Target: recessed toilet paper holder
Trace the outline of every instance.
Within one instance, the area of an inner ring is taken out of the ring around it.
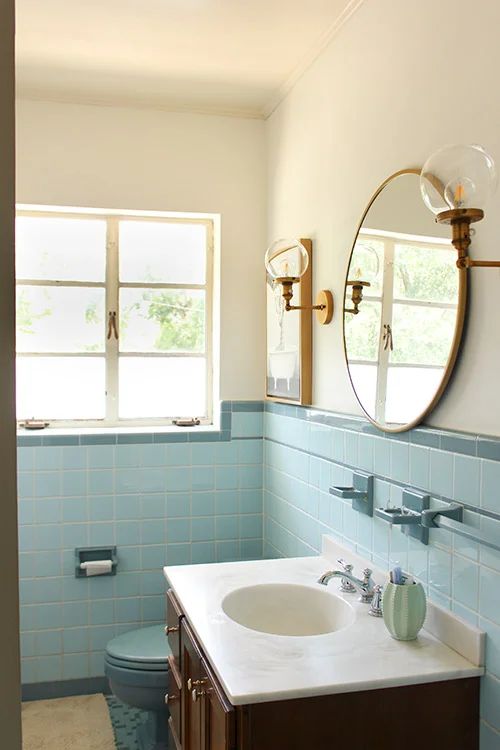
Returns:
[[[98,573],[97,576],[105,576],[116,575],[117,565],[118,561],[117,556],[117,549],[115,545],[108,547],[83,547],[75,549],[75,577],[88,578],[87,571],[81,565],[88,562],[103,561],[111,561],[111,570],[108,572]]]

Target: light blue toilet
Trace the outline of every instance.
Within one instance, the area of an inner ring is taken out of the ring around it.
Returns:
[[[159,625],[131,631],[117,636],[107,644],[105,659],[105,673],[108,678],[112,693],[121,701],[131,706],[148,712],[148,720],[137,728],[137,740],[141,750],[167,750],[168,730],[167,726],[168,714],[165,703],[169,668],[167,659],[170,652],[163,625]]]

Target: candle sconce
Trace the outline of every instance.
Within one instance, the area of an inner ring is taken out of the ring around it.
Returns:
[[[344,308],[344,312],[350,313],[356,316],[359,312],[359,306],[363,298],[363,288],[371,286],[370,282],[360,280],[356,280],[352,281],[348,280],[346,282],[346,286],[351,286],[352,288],[351,300],[353,304],[353,308]]]
[[[323,325],[330,323],[332,319],[334,310],[333,296],[331,290],[323,289],[318,293],[315,305],[292,305],[293,293],[293,285],[299,283],[310,267],[310,254],[306,248],[307,244],[311,249],[312,241],[307,239],[297,240],[279,239],[272,243],[265,254],[265,266],[268,274],[274,284],[280,284],[282,288],[282,297],[284,301],[284,308],[286,312],[297,310],[314,310],[319,323]]]
[[[420,177],[420,186],[423,199],[428,208],[436,215],[436,222],[450,225],[452,232],[452,243],[458,252],[457,265],[458,269],[468,269],[474,267],[500,268],[500,261],[473,260],[468,255],[471,239],[470,225],[484,218],[483,206],[496,189],[497,183],[497,174],[493,158],[479,145],[455,145],[444,147],[430,156],[422,169]]]

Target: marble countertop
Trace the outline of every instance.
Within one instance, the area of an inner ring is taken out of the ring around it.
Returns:
[[[328,590],[344,599],[354,607],[356,617],[352,625],[336,632],[308,637],[270,635],[249,629],[231,620],[222,610],[221,603],[226,594],[240,587],[263,583],[291,583],[316,586],[318,577],[332,566],[327,557],[313,557],[165,567],[164,573],[175,593],[214,671],[232,704],[236,705],[391,687],[479,676],[484,671],[423,629],[415,642],[396,641],[389,635],[381,618],[374,618],[368,614],[369,606],[358,601],[357,595],[341,594],[339,578],[330,582]]]

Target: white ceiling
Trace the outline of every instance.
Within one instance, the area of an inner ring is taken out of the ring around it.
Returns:
[[[31,97],[113,104],[128,104],[256,116],[266,115],[363,0],[17,0],[17,76],[19,95]]]

